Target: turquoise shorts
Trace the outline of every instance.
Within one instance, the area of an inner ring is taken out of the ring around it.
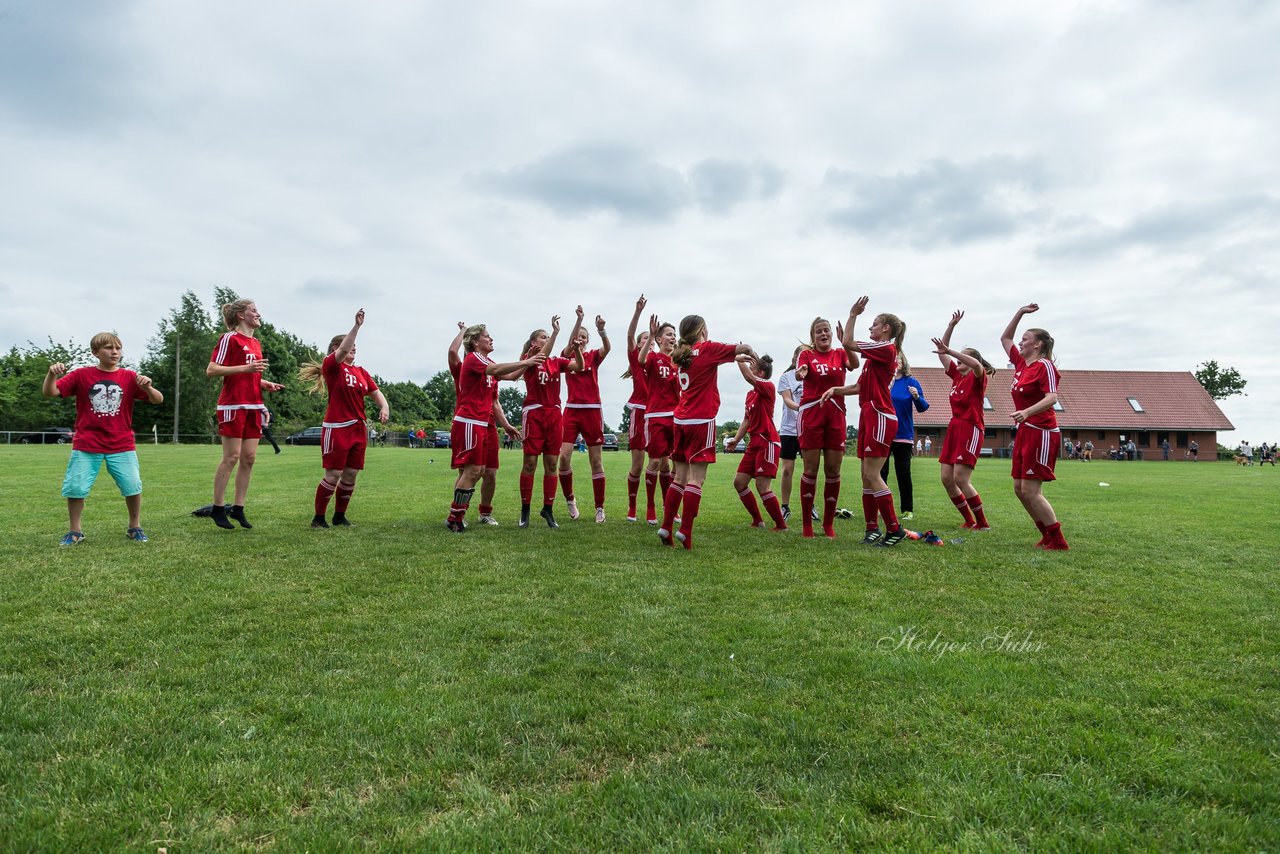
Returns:
[[[139,465],[136,451],[107,454],[72,450],[65,475],[61,493],[64,498],[82,499],[87,497],[104,463],[123,496],[128,497],[140,494],[142,490]]]

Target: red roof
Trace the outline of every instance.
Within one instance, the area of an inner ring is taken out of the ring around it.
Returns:
[[[1060,427],[1095,429],[1218,431],[1235,428],[1190,372],[1065,370],[1061,374],[1059,401],[1063,409],[1056,413]],[[912,374],[921,384],[931,409],[915,416],[917,426],[944,427],[950,419],[949,395],[951,382],[941,367],[913,367]],[[987,426],[1010,425],[1013,408],[1010,392],[1012,368],[999,368],[989,382],[987,393],[992,409],[986,411]],[[1145,411],[1136,412],[1128,398],[1134,398]]]

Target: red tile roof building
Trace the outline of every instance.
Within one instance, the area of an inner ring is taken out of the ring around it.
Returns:
[[[1217,433],[1235,428],[1191,372],[1066,370],[1062,371],[1057,418],[1064,440],[1093,441],[1095,458],[1105,458],[1110,447],[1132,439],[1143,459],[1163,459],[1162,442],[1167,439],[1171,448],[1170,459],[1183,459],[1191,441],[1198,442],[1201,460],[1216,459]],[[914,417],[918,437],[931,436],[935,456],[950,416],[949,402],[950,382],[941,367],[913,367],[912,374],[920,382],[931,409]],[[988,384],[985,447],[998,451],[1012,445],[1011,414],[1014,409],[1010,393],[1011,367],[999,368]]]

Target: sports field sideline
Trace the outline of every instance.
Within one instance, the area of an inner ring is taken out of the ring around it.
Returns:
[[[1012,495],[1006,462],[983,460],[975,473],[994,531],[963,534],[929,459],[915,461],[916,519],[907,525],[964,542],[864,549],[854,478],[840,503],[856,511],[834,543],[751,529],[729,483],[737,457],[722,457],[708,475],[695,552],[660,547],[651,527],[624,523],[626,455],[607,455],[610,520],[516,529],[518,452],[503,452],[496,509],[501,525],[451,536],[442,526],[453,484],[446,451],[372,450],[350,510],[354,529],[309,529],[319,452],[295,448],[260,455],[248,506],[255,529],[226,532],[188,513],[208,500],[217,447],[140,446],[148,544],[126,541],[123,503],[104,477],[86,503],[83,544],[58,548],[67,519],[58,491],[68,451],[54,447],[0,448],[5,473],[0,630],[0,848],[70,850],[241,847],[325,850],[373,845],[461,848],[847,847],[989,849],[1273,849],[1280,843],[1280,650],[1276,471],[1205,463],[1058,463],[1059,481],[1046,487],[1072,543],[1066,554],[1033,550],[1038,534]]]

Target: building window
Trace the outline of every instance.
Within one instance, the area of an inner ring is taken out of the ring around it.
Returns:
[[[1189,433],[1187,432],[1180,431],[1176,433],[1177,439],[1176,447],[1185,448],[1189,447]]]
[[[983,405],[983,409],[986,411],[992,411],[993,407],[988,397],[984,396]]]
[[[1139,447],[1150,447],[1150,436],[1148,432],[1140,431],[1137,436],[1136,445]]]
[[[1128,397],[1127,401],[1134,411],[1138,413],[1143,413],[1145,411],[1139,401],[1136,397]]]
[[[996,438],[997,434],[996,428],[986,427],[984,430],[984,438]]]
[[[1107,432],[1100,429],[1097,433],[1097,440],[1102,441],[1106,440],[1107,436]]]

